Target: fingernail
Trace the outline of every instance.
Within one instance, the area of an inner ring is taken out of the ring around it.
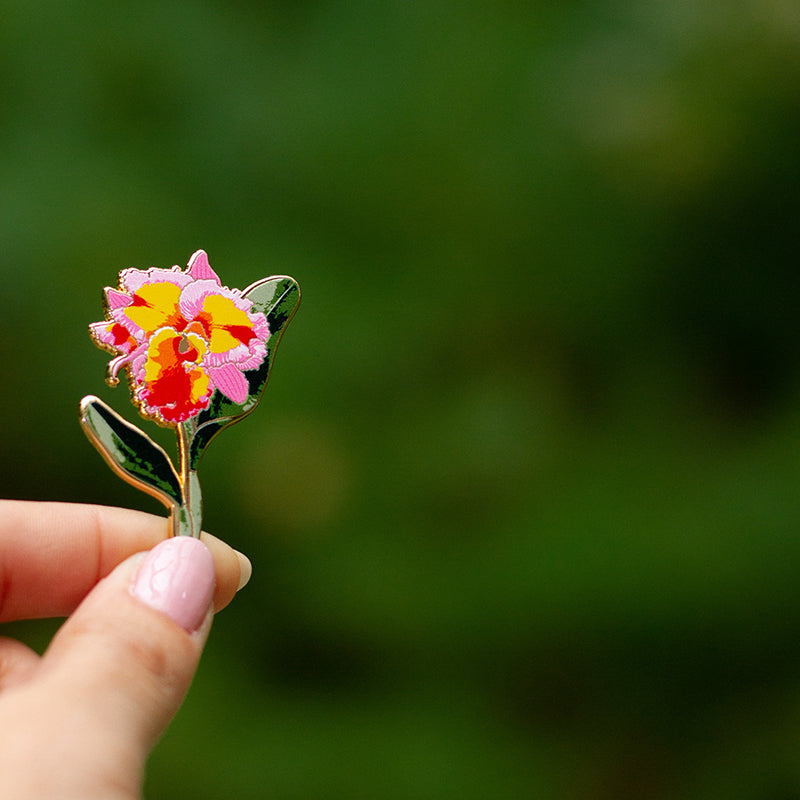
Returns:
[[[135,597],[149,606],[164,613],[188,632],[196,630],[204,620],[213,596],[215,585],[215,567],[210,551],[199,539],[185,536],[175,536],[161,542],[148,553],[136,573],[130,590]]]
[[[234,551],[239,561],[240,575],[237,591],[241,590],[250,580],[252,573],[252,565],[247,556],[238,551]]]

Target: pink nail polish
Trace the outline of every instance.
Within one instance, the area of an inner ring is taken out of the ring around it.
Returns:
[[[215,572],[213,558],[205,545],[198,539],[185,536],[177,536],[162,541],[148,553],[138,570],[133,580],[131,591],[134,596],[151,607],[164,613],[189,632],[196,630],[204,619],[214,593],[215,583]]]

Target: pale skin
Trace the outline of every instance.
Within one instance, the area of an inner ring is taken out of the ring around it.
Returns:
[[[188,632],[166,615],[133,597],[129,589],[142,555],[164,539],[168,531],[167,519],[124,509],[73,504],[0,500],[0,621],[63,616],[67,618],[42,657],[17,640],[0,637],[0,797],[27,800],[140,800],[146,756],[181,704],[196,669],[215,611],[224,608],[250,576],[249,561],[224,543],[205,533],[201,537],[213,556],[216,579],[214,596],[198,629]]]

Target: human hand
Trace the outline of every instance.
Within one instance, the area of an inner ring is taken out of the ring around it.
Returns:
[[[188,537],[165,538],[169,525],[166,519],[123,509],[62,503],[40,503],[0,500],[0,621],[69,615],[42,657],[17,640],[0,637],[0,798],[21,800],[131,800],[140,797],[144,766],[148,753],[181,704],[196,669],[215,611],[224,607],[251,575],[247,559],[219,540],[203,533],[202,541]]]

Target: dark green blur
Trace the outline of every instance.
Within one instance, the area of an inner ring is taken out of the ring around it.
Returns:
[[[253,581],[217,620],[192,692],[150,762],[148,800],[523,800],[792,800],[800,797],[800,16],[789,0],[600,2],[292,1],[9,2],[0,5],[0,473],[5,497],[117,504],[163,513],[161,506],[114,476],[79,430],[78,401],[91,392],[134,421],[126,390],[103,385],[107,357],[88,340],[87,324],[101,317],[101,291],[125,267],[182,265],[202,247],[225,284],[241,288],[268,274],[290,274],[300,282],[304,299],[281,344],[266,394],[255,414],[214,441],[201,464],[206,528],[253,558]],[[41,647],[52,623],[8,627]],[[171,447],[169,432],[141,423]]]

